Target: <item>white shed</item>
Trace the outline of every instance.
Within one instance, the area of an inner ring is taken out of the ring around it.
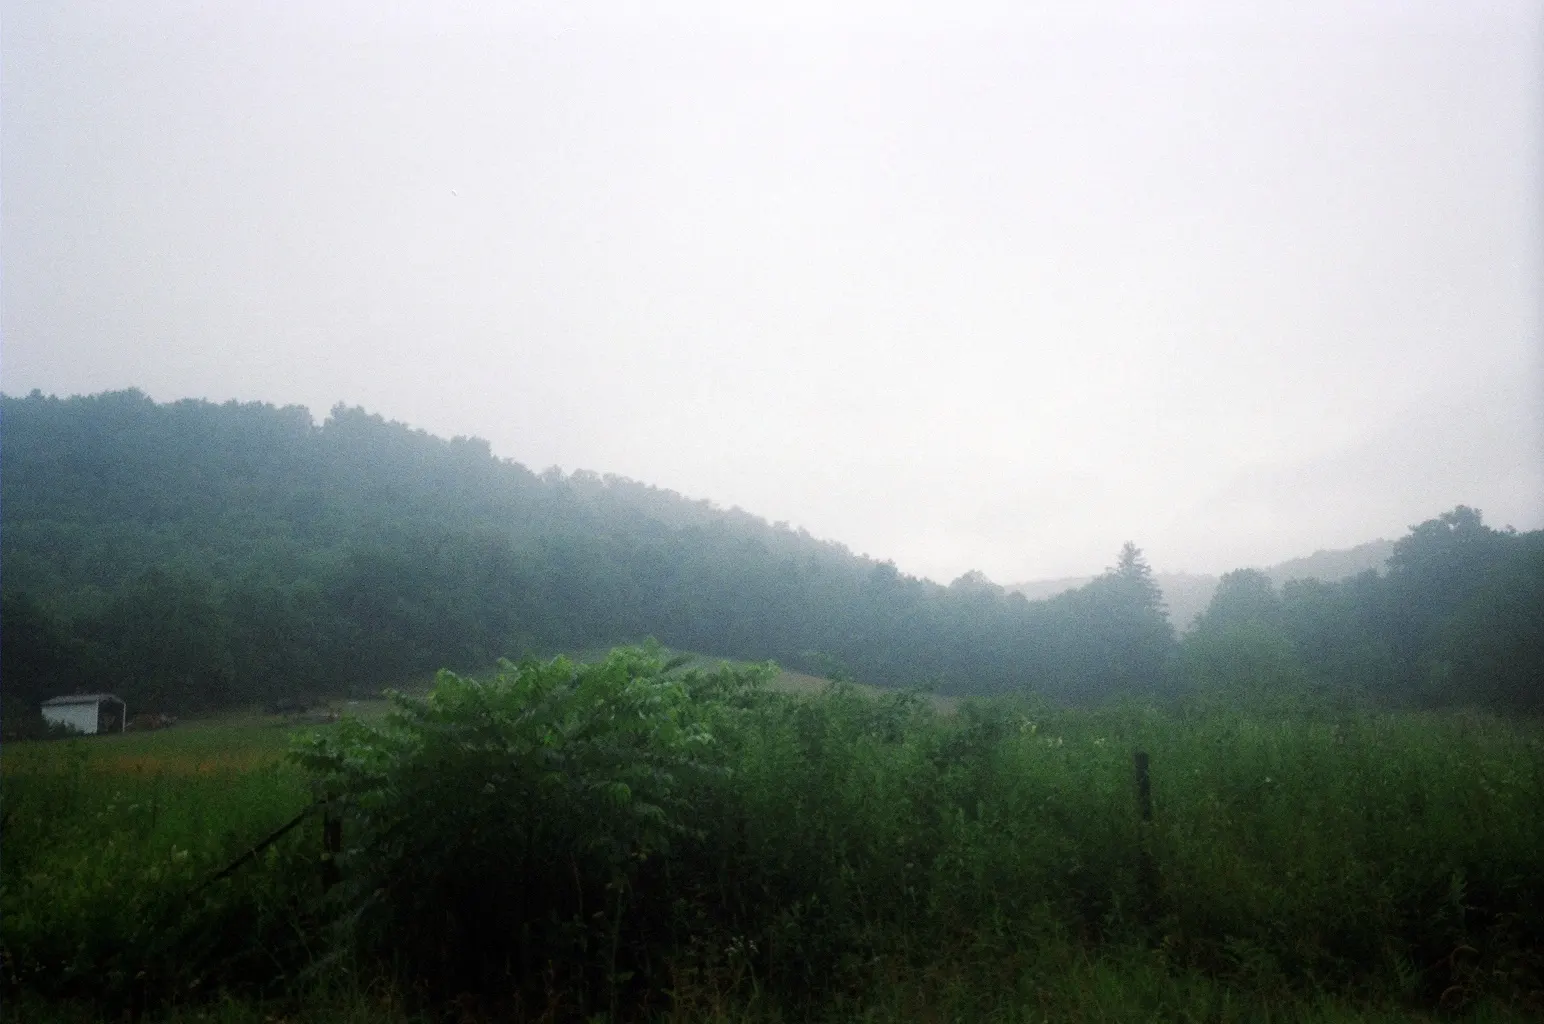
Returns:
[[[112,694],[77,694],[55,697],[43,702],[41,712],[46,722],[52,725],[62,725],[76,732],[91,734],[126,730],[126,703]]]

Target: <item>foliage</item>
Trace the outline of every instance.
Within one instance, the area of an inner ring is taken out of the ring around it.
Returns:
[[[1110,570],[1083,586],[1042,602],[1007,593],[977,571],[943,587],[797,531],[617,477],[528,471],[474,439],[441,440],[342,405],[319,425],[302,409],[194,402],[159,405],[135,391],[64,400],[3,398],[4,609],[7,719],[18,720],[60,689],[111,688],[137,709],[178,713],[332,693],[361,693],[438,670],[481,671],[502,656],[591,648],[655,636],[673,647],[842,674],[864,682],[974,696],[1026,692],[1083,703],[1190,687],[1161,596],[1140,551],[1128,544]],[[1473,705],[1532,713],[1544,706],[1544,646],[1538,631],[1544,534],[1489,529],[1478,511],[1462,506],[1416,526],[1393,546],[1386,569],[1339,581],[1289,580],[1278,590],[1246,571],[1219,588],[1209,622],[1260,616],[1287,641],[1311,691],[1393,706]]]
[[[1051,599],[1048,606],[1062,613],[1063,628],[1058,629],[1054,673],[1062,682],[1040,687],[1041,691],[1088,701],[1112,695],[1151,695],[1161,686],[1174,648],[1174,631],[1168,620],[1161,591],[1139,549],[1129,541],[1122,548],[1116,565],[1086,586]]]
[[[448,1007],[493,1019],[568,1018],[605,1011],[614,1018],[885,1019],[1044,1014],[1060,1019],[1145,1019],[1192,1012],[1205,1019],[1249,1019],[1257,1008],[1340,1006],[1400,1014],[1488,1005],[1523,1016],[1544,989],[1544,884],[1536,867],[1544,830],[1544,738],[1537,727],[1471,714],[1253,711],[1201,704],[1175,712],[1132,702],[1079,711],[1020,701],[969,701],[945,715],[915,693],[868,694],[849,684],[807,695],[774,691],[756,670],[689,671],[650,649],[620,651],[594,665],[525,662],[481,683],[445,674],[427,699],[399,699],[383,724],[331,726],[300,746],[307,770],[344,818],[343,882],[318,901],[318,832],[304,828],[234,875],[188,899],[189,890],[305,803],[306,781],[272,760],[280,733],[258,725],[7,748],[4,779],[5,861],[0,917],[8,998],[96,998],[108,1012],[131,1002],[135,975],[175,1003],[221,987],[243,1000],[318,992],[396,993],[394,1006]],[[1130,754],[1151,754],[1154,822],[1137,817]],[[1143,893],[1142,858],[1155,865],[1156,890]]]
[[[1365,704],[1432,707],[1466,705],[1532,715],[1544,709],[1544,531],[1525,534],[1489,529],[1477,510],[1462,506],[1415,527],[1394,545],[1387,576],[1371,572],[1333,583],[1291,580],[1278,592],[1264,573],[1245,569],[1225,575],[1208,609],[1182,643],[1179,673],[1182,689],[1254,703]]]
[[[0,830],[0,963],[4,998],[9,1002],[21,995],[86,998],[112,1015],[172,999],[198,998],[223,989],[257,996],[280,987],[307,964],[312,952],[301,933],[316,876],[295,835],[236,877],[201,889],[199,883],[305,804],[303,779],[262,746],[272,735],[248,730],[186,728],[163,734],[117,736],[39,744],[7,744],[1,768],[4,828]]]
[[[1455,695],[1462,694],[1491,707],[1520,709],[1544,714],[1544,539],[1535,537],[1521,556],[1496,562],[1478,581],[1450,618],[1439,624],[1429,663],[1431,697],[1445,703],[1456,703]]]
[[[37,695],[45,693],[52,687],[59,687],[64,692],[84,688],[91,675],[86,647],[26,594],[5,593],[0,599],[0,620],[4,627],[3,660],[4,687],[0,691],[6,737],[43,735],[47,732],[37,704]]]
[[[688,796],[726,768],[712,729],[724,695],[755,690],[767,673],[754,668],[705,678],[699,672],[673,673],[656,648],[619,649],[599,664],[504,662],[495,677],[482,683],[442,671],[427,699],[392,695],[393,710],[380,726],[354,721],[304,742],[296,754],[345,818],[350,841],[342,862],[354,938],[373,953],[391,949],[405,970],[456,990],[485,988],[496,978],[574,964],[564,978],[578,988],[601,983],[612,990],[623,971],[616,960],[625,918],[659,914],[671,905],[638,885],[652,862],[669,856],[676,845],[699,837]],[[604,961],[603,978],[584,973]]]
[[[1002,693],[1033,686],[1047,693],[1089,697],[1143,684],[1160,671],[1173,645],[1159,605],[1133,615],[1151,596],[1116,570],[1079,595],[1059,602],[1028,602],[977,576],[943,587],[803,533],[618,477],[551,471],[537,475],[466,438],[444,441],[341,405],[319,426],[302,409],[186,401],[160,405],[133,391],[69,399],[3,398],[3,490],[6,618],[27,614],[42,624],[38,644],[5,647],[6,660],[38,657],[74,667],[18,675],[9,699],[28,707],[84,675],[103,677],[136,709],[180,713],[315,694],[369,691],[444,668],[481,671],[503,656],[598,647],[655,636],[674,647],[812,669],[839,664],[857,680],[894,686],[929,685],[950,693]]]

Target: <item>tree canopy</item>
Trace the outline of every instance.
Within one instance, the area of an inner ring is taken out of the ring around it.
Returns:
[[[506,657],[600,648],[652,638],[677,649],[842,675],[884,686],[925,686],[946,694],[1028,692],[1066,701],[1165,692],[1186,683],[1161,593],[1139,549],[1129,542],[1103,576],[1044,601],[1029,601],[972,571],[945,587],[782,525],[617,476],[530,470],[473,438],[442,439],[343,405],[318,425],[304,408],[193,401],[158,404],[133,390],[60,400],[38,394],[0,400],[5,703],[10,710],[71,689],[112,689],[143,710],[184,711],[380,689],[447,668],[476,671]],[[1264,622],[1293,660],[1292,677],[1385,701],[1539,707],[1541,535],[1494,530],[1463,506],[1417,527],[1397,544],[1386,575],[1369,573],[1333,584],[1293,580],[1278,591],[1256,574],[1231,574],[1217,593],[1195,646],[1242,622]]]
[[[838,663],[860,681],[895,686],[925,685],[950,693],[1033,690],[1070,697],[1158,681],[1173,642],[1143,566],[1123,565],[1085,590],[1043,603],[1008,594],[978,573],[944,587],[799,531],[624,478],[552,469],[539,474],[493,454],[481,439],[441,439],[342,405],[319,425],[301,408],[191,401],[158,404],[131,390],[62,400],[37,394],[3,400],[5,610],[27,621],[26,639],[6,644],[6,661],[45,663],[6,693],[31,702],[53,689],[115,687],[142,708],[187,709],[281,700],[297,694],[374,690],[442,668],[477,669],[505,656],[594,648],[655,637],[670,647],[818,671]]]

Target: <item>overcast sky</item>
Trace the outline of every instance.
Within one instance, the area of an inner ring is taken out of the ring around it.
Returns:
[[[1218,571],[1391,536],[1460,502],[1480,507],[1495,526],[1544,524],[1544,5],[1534,2],[1063,4],[672,4],[466,4],[370,0],[324,3],[0,2],[0,388],[74,394],[137,386],[157,399],[261,400],[326,410],[344,401],[443,435],[474,434],[529,466],[614,472],[787,522],[944,582],[974,567],[1002,582],[1099,571],[1132,538],[1160,570]]]

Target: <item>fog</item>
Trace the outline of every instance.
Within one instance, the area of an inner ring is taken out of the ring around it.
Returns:
[[[985,6],[797,5],[727,15],[712,5],[530,4],[517,15],[440,2],[296,4],[6,2],[0,8],[0,322],[4,392],[82,393],[137,386],[160,400],[194,397],[307,404],[319,418],[340,401],[446,435],[475,434],[524,464],[615,472],[793,524],[943,581],[975,567],[1002,581],[1098,572],[1129,537],[1159,569],[1213,572],[1391,536],[1460,502],[1481,508],[1493,525],[1544,526],[1544,161],[1544,19],[1537,4],[1238,4]]]

